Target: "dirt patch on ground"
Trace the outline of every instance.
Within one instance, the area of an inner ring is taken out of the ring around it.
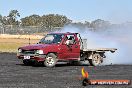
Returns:
[[[4,34],[0,34],[0,38],[9,39],[30,39],[28,38],[33,39],[40,39],[44,37],[45,36],[39,35],[34,35],[36,34],[32,35],[14,35]]]
[[[38,43],[40,39],[44,37],[45,33],[44,35],[34,35],[36,34],[30,35],[14,35],[4,34],[0,34],[0,52],[17,52],[18,47],[25,46],[25,45],[34,44]]]
[[[10,39],[4,38],[5,39],[1,38],[0,41],[0,51],[3,52],[17,52],[18,47],[25,46],[31,44],[35,44],[39,42],[39,39],[29,39],[31,40],[27,39],[12,39],[8,38]]]

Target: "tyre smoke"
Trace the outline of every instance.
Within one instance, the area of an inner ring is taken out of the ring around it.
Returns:
[[[107,52],[105,53],[106,57],[104,60],[103,65],[116,64],[132,64],[132,54],[131,56],[132,48],[132,32],[131,28],[128,27],[113,28],[102,30],[96,31],[98,32],[91,31],[87,28],[80,28],[70,25],[66,26],[61,30],[61,32],[65,32],[80,33],[80,34],[82,38],[83,39],[87,39],[87,47],[88,49],[105,48],[117,48],[117,51],[115,53]]]

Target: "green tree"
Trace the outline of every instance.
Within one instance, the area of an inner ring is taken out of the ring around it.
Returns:
[[[0,24],[3,24],[3,18],[1,14],[0,15]]]
[[[5,25],[2,15],[0,15],[0,25],[1,33],[3,33],[4,35],[5,29]]]
[[[78,28],[84,28],[85,27],[83,23],[81,22],[73,22],[75,23],[70,23],[70,25]]]
[[[20,15],[18,11],[16,10],[12,10],[8,13],[10,14],[6,17],[8,18],[4,20],[8,22],[5,23],[8,25],[19,25],[19,21],[16,19],[21,16]]]
[[[38,15],[35,14],[31,15],[27,17],[21,19],[21,25],[24,26],[40,26],[41,21],[41,17]]]
[[[4,15],[4,18],[1,14],[0,16],[0,22],[2,25],[6,25],[6,20]]]
[[[11,10],[9,13],[8,17],[15,19],[17,19],[17,17],[20,17],[20,13],[16,10]]]
[[[52,29],[56,27],[62,27],[66,24],[68,24],[72,22],[72,21],[65,16],[56,14],[50,14],[48,15],[43,15],[42,18],[41,22],[41,26],[45,28]]]
[[[84,27],[90,28],[90,22],[86,21],[85,21],[84,25],[86,26]]]
[[[98,29],[104,29],[110,26],[110,22],[108,21],[106,21],[99,19],[92,21],[90,25],[91,28]]]

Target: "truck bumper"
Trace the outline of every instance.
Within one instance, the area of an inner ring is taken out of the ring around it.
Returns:
[[[32,55],[28,54],[30,55],[25,54],[27,55],[21,54],[17,54],[18,59],[26,60],[36,61],[40,62],[45,60],[46,56],[47,55]],[[29,56],[31,58],[26,59],[23,57],[25,56]]]

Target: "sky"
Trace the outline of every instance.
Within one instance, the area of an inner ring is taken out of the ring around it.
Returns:
[[[50,14],[58,14],[67,16],[71,20],[79,22],[90,21],[90,22],[96,19],[101,19],[109,21],[113,23],[119,23],[128,22],[132,22],[132,0],[0,0],[0,13],[2,16],[6,16],[8,15],[10,10],[18,10],[21,16],[21,18],[34,14],[37,14],[41,16],[43,15]]]

